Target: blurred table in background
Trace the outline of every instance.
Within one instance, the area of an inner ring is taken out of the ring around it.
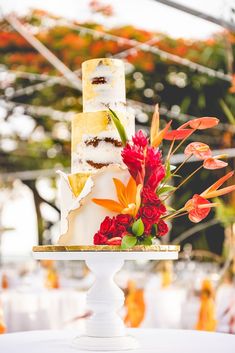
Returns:
[[[7,332],[11,332],[32,330],[53,329],[58,329],[70,327],[83,328],[84,323],[84,319],[75,320],[76,317],[79,317],[84,315],[86,311],[86,292],[78,291],[71,289],[47,290],[45,289],[37,291],[22,291],[15,289],[11,290],[4,290],[0,295],[1,301],[3,305],[4,316],[7,329]]]

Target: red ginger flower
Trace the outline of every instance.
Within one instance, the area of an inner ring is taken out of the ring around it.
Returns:
[[[138,146],[144,148],[147,146],[148,142],[147,138],[143,132],[144,131],[140,130],[132,137],[132,140],[135,146]]]
[[[156,189],[160,182],[165,176],[165,170],[161,160],[161,154],[159,150],[152,147],[147,147],[147,140],[144,134],[140,130],[133,138],[133,144],[127,144],[122,151],[122,157],[123,161],[126,165],[131,175],[136,181],[137,184],[142,184],[150,186],[154,190]]]
[[[132,145],[132,146],[128,143],[123,149],[121,154],[122,156],[123,161],[128,168],[129,172],[134,179],[136,180],[137,184],[142,184],[144,175],[144,168],[143,170],[144,164],[144,154],[142,149],[140,146]]]
[[[145,173],[144,184],[145,186],[149,186],[154,192],[161,181],[165,176],[165,169],[163,163],[162,165],[161,156],[161,152],[158,150],[148,146],[147,150],[145,164]]]

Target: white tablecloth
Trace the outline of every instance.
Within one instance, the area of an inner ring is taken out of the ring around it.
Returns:
[[[195,331],[150,329],[129,329],[129,333],[135,336],[139,340],[141,347],[131,352],[146,353],[209,353],[235,353],[235,336],[226,334],[216,333],[211,333]],[[77,331],[32,331],[20,333],[8,334],[0,336],[0,353],[53,353],[74,353],[79,351],[72,346],[72,339],[77,336]],[[86,353],[80,350],[79,353]]]

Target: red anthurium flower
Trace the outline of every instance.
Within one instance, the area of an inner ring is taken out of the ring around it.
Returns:
[[[189,126],[190,127],[193,129],[197,129],[201,130],[214,127],[214,126],[218,125],[219,121],[220,120],[214,117],[201,117],[203,118],[199,118],[191,120],[188,121],[179,127],[179,129],[184,129],[184,128]]]
[[[203,197],[197,194],[195,194],[192,199],[188,200],[184,207],[188,212],[188,216],[191,222],[197,223],[204,219],[209,214],[211,207],[217,206],[215,205],[217,204],[213,204]]]
[[[203,163],[203,167],[206,169],[210,169],[211,170],[223,168],[227,166],[229,164],[225,162],[218,159],[214,157],[208,157],[210,158],[206,158]]]
[[[185,149],[184,153],[187,157],[188,156],[192,154],[196,157],[200,159],[204,159],[210,157],[212,153],[209,146],[206,144],[199,142],[191,142]]]
[[[235,174],[233,173],[235,172],[231,171],[224,176],[218,180],[202,193],[201,192],[201,196],[207,199],[210,198],[212,198],[223,195],[235,190],[235,185],[233,185],[217,190],[221,185],[231,177]]]
[[[167,140],[182,140],[190,136],[194,131],[193,129],[177,129],[179,130],[175,130],[167,131],[165,134],[164,139]]]
[[[211,207],[214,207],[218,205],[215,203],[211,203],[206,199],[212,198],[223,195],[235,190],[235,185],[232,185],[218,190],[219,187],[226,181],[234,175],[234,171],[228,173],[224,176],[218,180],[202,193],[200,195],[196,194],[185,204],[184,208],[187,212],[188,210],[189,218],[191,221],[196,223],[201,221],[203,219],[209,214]]]

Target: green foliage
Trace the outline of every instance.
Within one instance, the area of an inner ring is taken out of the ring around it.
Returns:
[[[141,218],[138,219],[138,220],[134,222],[132,226],[132,231],[134,235],[135,233],[135,236],[139,237],[143,235],[144,231],[144,224]]]
[[[122,124],[116,113],[110,108],[109,109],[110,113],[111,111],[111,118],[118,132],[122,142],[124,146],[126,145],[127,141],[127,137],[126,132],[123,125]]]
[[[177,188],[171,185],[166,185],[162,187],[161,187],[157,190],[157,194],[160,195],[167,193],[176,189]]]
[[[218,205],[215,210],[217,219],[226,227],[234,223],[235,223],[235,210],[234,205],[229,205],[225,204],[221,198],[216,198],[212,201],[218,203]]]
[[[122,239],[121,247],[122,249],[126,249],[131,248],[136,245],[137,241],[137,238],[133,236],[127,235],[128,236],[124,236]]]

